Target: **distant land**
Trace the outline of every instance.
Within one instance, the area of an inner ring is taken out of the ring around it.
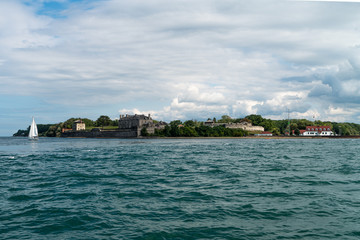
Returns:
[[[249,123],[250,125],[263,127],[263,130],[275,136],[279,136],[290,135],[298,136],[302,130],[305,130],[307,126],[329,126],[335,135],[348,136],[355,136],[360,135],[360,124],[350,123],[340,123],[328,121],[311,121],[304,119],[293,119],[273,120],[264,118],[260,115],[251,114],[243,118],[234,118],[224,115],[220,119],[210,118],[206,121],[188,120],[184,121],[176,120],[166,123],[150,119],[155,125],[161,127],[156,127],[149,133],[146,128],[142,129],[138,136],[157,137],[238,137],[251,136],[259,133],[259,131],[250,131],[239,128],[230,128],[225,126],[234,126],[244,121]],[[83,132],[100,131],[117,131],[119,128],[119,120],[111,120],[107,115],[102,115],[96,121],[86,118],[71,118],[63,122],[52,124],[38,124],[39,137],[61,137],[65,131],[71,131],[75,122],[80,120],[85,126]],[[27,136],[29,131],[30,126],[24,130],[19,129],[13,136]],[[212,122],[212,128],[206,123]]]

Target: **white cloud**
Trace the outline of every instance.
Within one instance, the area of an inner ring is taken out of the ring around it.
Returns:
[[[0,51],[3,51],[16,48],[23,48],[25,49],[37,47],[50,47],[54,45],[54,38],[47,34],[40,32],[47,28],[51,22],[50,18],[42,16],[35,16],[32,11],[32,10],[22,5],[16,1],[11,1],[5,0],[0,3],[0,30],[1,34],[0,41],[1,46]]]
[[[220,92],[215,91],[209,92],[200,92],[200,90],[197,86],[193,85],[191,85],[187,88],[186,92],[180,94],[177,100],[181,103],[191,102],[192,103],[209,104],[213,104],[217,105],[223,103],[225,103],[226,99],[224,95]]]
[[[342,82],[342,88],[344,92],[342,92],[346,95],[356,96],[360,96],[360,81],[356,79],[352,79],[347,81]]]
[[[217,2],[201,0],[193,1],[170,1],[161,0],[139,1],[121,1],[109,0],[78,3],[63,11],[64,18],[54,18],[36,15],[38,5],[25,6],[18,1],[0,1],[0,79],[2,86],[0,93],[41,96],[44,101],[81,108],[87,105],[93,106],[110,104],[133,113],[151,113],[160,118],[168,120],[179,118],[204,118],[226,114],[236,117],[257,113],[266,116],[281,116],[287,107],[301,117],[311,117],[311,111],[317,112],[323,117],[332,116],[334,112],[322,110],[330,108],[339,109],[343,103],[358,105],[360,86],[360,66],[358,59],[360,39],[358,5],[338,4],[337,8],[324,8],[324,4],[275,0],[238,1],[232,0]],[[346,115],[348,119],[357,119],[358,110]]]
[[[348,110],[343,109],[345,108],[337,107],[337,108],[332,106],[331,105],[327,111],[329,115],[340,115],[345,116],[353,114],[353,112]]]
[[[237,118],[252,114],[257,113],[257,110],[256,106],[259,105],[263,104],[263,102],[256,101],[252,100],[237,100],[235,104],[232,107],[233,112],[231,116]]]
[[[215,91],[216,89],[212,89],[204,90],[194,85],[191,85],[182,93],[177,97],[172,100],[170,105],[164,107],[158,111],[150,110],[127,109],[123,109],[119,111],[122,114],[145,114],[150,113],[154,118],[159,120],[170,121],[176,119],[206,119],[209,117],[221,115],[225,114],[229,114],[230,107],[231,101],[227,102],[223,95]]]

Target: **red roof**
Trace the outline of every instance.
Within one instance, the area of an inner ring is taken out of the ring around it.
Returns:
[[[320,132],[325,131],[331,131],[331,127],[329,126],[306,126],[306,131],[316,131]]]

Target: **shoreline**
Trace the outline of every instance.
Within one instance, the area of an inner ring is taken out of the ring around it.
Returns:
[[[149,136],[151,137],[135,137],[131,138],[111,137],[59,137],[61,138],[82,139],[86,138],[105,139],[270,139],[301,139],[360,139],[360,136],[321,136],[323,137],[317,136],[311,136],[313,137],[307,136],[256,136],[234,137],[159,137],[155,136],[153,137]],[[41,138],[45,138],[47,137],[43,137]]]
[[[299,136],[247,136],[243,137],[140,137],[137,139],[360,139],[360,136],[326,136],[322,137],[318,136],[319,137],[312,136],[314,137],[306,136],[305,137]]]

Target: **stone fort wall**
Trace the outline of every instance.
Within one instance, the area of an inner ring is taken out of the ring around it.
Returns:
[[[74,132],[76,131],[66,132],[62,133],[61,137],[78,138],[137,138],[136,132],[132,131],[92,131],[88,132],[82,131]]]
[[[204,123],[206,124],[204,125],[212,127],[219,126],[224,126],[225,128],[238,129],[242,129],[248,131],[264,131],[264,127],[260,126],[254,126],[250,123],[246,122],[234,123],[215,123],[211,121],[208,121]]]

